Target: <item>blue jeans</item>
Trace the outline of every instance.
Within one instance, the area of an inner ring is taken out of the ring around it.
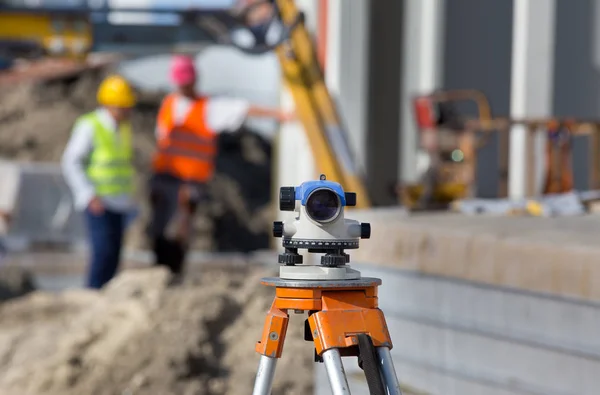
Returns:
[[[101,288],[114,277],[119,267],[124,231],[127,219],[127,214],[106,210],[100,215],[93,214],[87,209],[85,213],[88,235],[90,239],[91,249],[91,255],[87,278],[87,287],[97,289]]]

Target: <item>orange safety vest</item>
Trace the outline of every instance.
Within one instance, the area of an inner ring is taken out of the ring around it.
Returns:
[[[176,95],[171,94],[166,97],[161,106],[157,120],[158,126],[162,132],[158,137],[158,149],[153,160],[153,171],[158,174],[168,174],[183,180],[203,183],[208,181],[214,174],[214,161],[216,153],[216,133],[206,125],[205,118],[207,99],[202,97],[194,102],[180,124],[176,124],[174,111]]]

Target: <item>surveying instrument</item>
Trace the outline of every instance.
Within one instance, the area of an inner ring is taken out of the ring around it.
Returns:
[[[356,194],[344,191],[339,183],[327,181],[325,175],[321,175],[320,180],[305,182],[297,187],[280,187],[279,210],[294,212],[295,216],[293,222],[274,222],[273,235],[281,240],[285,250],[279,257],[280,270],[279,277],[261,278],[261,284],[275,288],[275,297],[266,318],[261,339],[256,346],[256,351],[261,355],[253,395],[270,395],[277,361],[281,357],[289,319],[288,310],[298,313],[309,312],[305,325],[305,341],[313,341],[315,349],[315,361],[324,363],[333,395],[351,395],[350,389],[341,357],[358,357],[358,364],[365,373],[370,395],[402,395],[390,352],[392,343],[383,312],[378,307],[377,289],[382,279],[361,277],[360,272],[349,267],[349,255],[343,250],[359,248],[359,239],[370,238],[370,224],[344,218],[344,207],[356,205]],[[319,265],[303,265],[303,256],[298,253],[298,249],[305,249],[310,253],[324,254]]]

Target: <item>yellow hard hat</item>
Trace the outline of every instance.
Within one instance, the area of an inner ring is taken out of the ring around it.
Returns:
[[[97,100],[100,105],[111,107],[128,108],[135,106],[136,102],[136,98],[132,88],[129,84],[123,77],[116,75],[112,75],[104,79],[100,85],[97,94]]]

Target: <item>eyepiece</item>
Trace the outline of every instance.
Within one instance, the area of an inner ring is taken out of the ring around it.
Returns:
[[[295,187],[281,187],[280,190],[279,201],[280,211],[294,211],[296,202],[295,195]]]
[[[314,190],[309,196],[305,203],[306,212],[310,218],[318,222],[329,222],[336,218],[341,211],[341,203],[338,195],[332,190],[325,188],[320,188]]]

